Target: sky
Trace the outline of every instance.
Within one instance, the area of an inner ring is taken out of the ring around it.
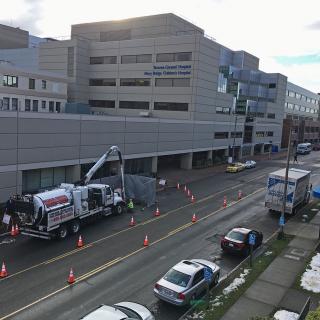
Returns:
[[[192,1],[182,0],[115,0],[92,0],[88,1],[74,0],[10,0],[2,4],[0,12],[0,23],[28,30],[32,35],[47,37],[66,37],[70,36],[71,25],[79,23],[123,19],[133,17],[172,12],[204,29],[205,33],[214,38],[219,43],[233,50],[244,50],[260,58],[260,70],[267,72],[278,72],[287,76],[288,80],[307,89],[316,93],[320,92],[320,0],[196,0]]]

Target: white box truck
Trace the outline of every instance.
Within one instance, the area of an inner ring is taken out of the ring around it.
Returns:
[[[286,203],[285,212],[289,214],[294,214],[298,206],[308,204],[310,197],[310,171],[303,170],[294,168],[290,168],[288,172],[287,196]],[[283,208],[283,200],[285,180],[285,169],[281,169],[276,171],[269,174],[267,186],[267,191],[265,199],[265,207],[269,208],[269,211],[282,212]]]

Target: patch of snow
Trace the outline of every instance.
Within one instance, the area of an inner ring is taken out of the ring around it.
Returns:
[[[227,295],[233,291],[237,290],[238,287],[245,283],[245,278],[248,274],[251,271],[248,269],[244,269],[243,273],[237,278],[235,278],[231,284],[223,290],[223,294],[226,295]]]
[[[284,310],[278,310],[274,315],[274,319],[279,320],[297,320],[299,316],[299,314],[298,314]]]
[[[199,311],[201,312],[196,313],[198,312],[194,312],[192,315],[188,315],[187,318],[188,319],[203,319],[204,315],[205,315],[203,311]]]
[[[320,293],[320,253],[317,253],[312,259],[310,265],[310,269],[307,269],[303,274],[301,278],[301,287],[302,287],[306,290],[311,291],[315,293]]]
[[[267,251],[263,254],[266,256],[268,256],[272,254],[274,252],[270,251]]]

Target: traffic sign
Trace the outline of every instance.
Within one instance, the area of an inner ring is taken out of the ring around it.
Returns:
[[[211,269],[207,267],[207,268],[204,269],[204,277],[207,282],[211,282],[212,276],[212,271]]]
[[[284,216],[280,216],[279,223],[280,226],[284,226],[285,225],[285,221]]]
[[[255,234],[251,233],[249,235],[249,244],[251,245],[255,245],[256,239],[256,238]]]

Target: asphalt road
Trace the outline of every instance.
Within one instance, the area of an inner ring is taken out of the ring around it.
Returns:
[[[143,303],[155,312],[157,319],[165,320],[177,319],[185,309],[173,307],[157,301],[152,292],[155,282],[173,265],[182,259],[191,258],[199,258],[212,259],[220,254],[219,240],[221,235],[234,225],[241,225],[262,230],[266,239],[277,229],[278,216],[269,214],[264,207],[264,189],[268,172],[284,166],[284,160],[260,162],[257,168],[236,174],[219,173],[193,183],[189,186],[199,201],[192,205],[181,190],[169,189],[158,194],[161,213],[160,218],[153,218],[153,208],[133,213],[138,225],[134,227],[128,227],[131,215],[127,214],[120,216],[108,217],[86,226],[81,232],[86,246],[80,250],[75,248],[77,237],[73,236],[63,241],[45,241],[21,236],[11,243],[0,243],[0,259],[6,261],[9,277],[0,280],[0,319],[78,319],[99,304],[110,304],[126,300]],[[305,157],[299,167],[312,169],[314,174],[312,177],[314,186],[320,181],[320,167],[317,163],[318,152]],[[223,255],[218,262],[224,274],[234,268],[242,259]],[[77,282],[70,287],[66,282],[71,266],[74,270]],[[238,189],[241,189],[245,198],[239,202],[236,201]],[[150,246],[144,249],[143,244],[144,236],[148,235]],[[224,210],[221,206],[225,195],[230,206]],[[194,212],[200,221],[192,225],[191,218]]]

